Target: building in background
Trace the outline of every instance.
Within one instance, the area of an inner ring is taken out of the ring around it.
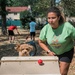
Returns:
[[[20,12],[22,12],[28,10],[28,7],[6,7],[6,12],[7,10],[8,14],[6,17],[8,19],[12,18],[10,19],[14,20],[16,20],[14,19],[19,20],[20,18]]]
[[[6,21],[7,26],[9,26],[13,24],[13,25],[20,26],[21,25],[20,16],[20,12],[26,11],[30,9],[27,7],[6,7],[6,10],[8,13],[6,16],[7,23]]]

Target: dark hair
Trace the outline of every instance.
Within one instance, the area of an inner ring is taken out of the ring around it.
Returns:
[[[64,19],[63,16],[62,16],[60,11],[59,8],[55,7],[51,7],[50,9],[49,7],[47,14],[51,12],[52,12],[56,13],[59,18],[60,16],[59,24],[60,24],[64,23]]]

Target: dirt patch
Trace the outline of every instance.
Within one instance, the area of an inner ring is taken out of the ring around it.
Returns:
[[[18,52],[16,51],[14,47],[16,46],[16,41],[13,43],[9,43],[8,38],[8,36],[6,36],[0,35],[0,59],[4,56],[18,56]],[[28,31],[30,30],[24,30],[20,29],[19,32],[20,30],[21,35],[17,35],[17,33],[15,31],[16,35],[16,40],[18,40],[22,43],[23,42],[25,42],[25,38],[27,34],[28,36],[29,32]],[[37,39],[38,41],[38,36],[40,31],[37,31],[36,34],[37,34],[36,37],[36,41],[35,41],[37,49],[37,52],[36,56],[42,56],[47,55],[46,52],[42,50],[38,44]],[[72,61],[72,62],[69,69],[68,75],[75,75],[75,54]],[[28,42],[30,39],[29,37]]]

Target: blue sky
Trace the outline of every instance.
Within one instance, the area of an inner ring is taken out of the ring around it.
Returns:
[[[60,0],[56,0],[56,3],[59,3]]]

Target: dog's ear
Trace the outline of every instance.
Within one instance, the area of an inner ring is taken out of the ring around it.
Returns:
[[[30,45],[29,48],[31,50],[35,49],[33,47],[33,46]]]
[[[20,43],[17,43],[15,48],[17,51],[20,46]]]
[[[20,43],[17,43],[16,46],[19,47],[20,47]]]

